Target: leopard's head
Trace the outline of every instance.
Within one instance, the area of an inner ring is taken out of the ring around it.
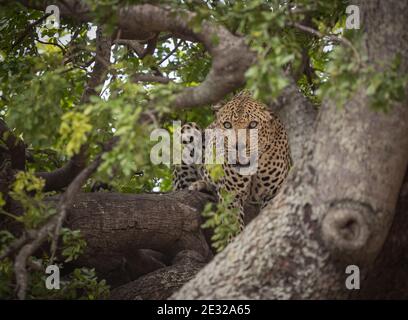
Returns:
[[[225,104],[216,107],[216,114],[215,127],[219,129],[223,130],[225,136],[232,134],[234,135],[237,143],[228,144],[228,137],[225,141],[225,147],[228,151],[234,144],[236,149],[241,144],[245,144],[246,148],[246,155],[249,156],[252,149],[257,147],[258,157],[265,151],[272,142],[275,129],[273,123],[274,117],[267,109],[264,104],[252,98],[249,92],[243,90]],[[250,138],[252,135],[254,142],[257,132],[257,146],[251,145]]]

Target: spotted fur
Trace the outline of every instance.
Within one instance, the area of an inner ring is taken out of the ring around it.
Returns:
[[[225,161],[223,165],[224,176],[216,182],[212,180],[204,165],[189,165],[184,163],[175,167],[173,172],[174,178],[173,182],[175,190],[187,188],[191,190],[201,190],[205,189],[216,191],[219,197],[222,189],[234,195],[234,199],[229,208],[238,208],[239,212],[238,218],[241,231],[244,227],[244,205],[248,202],[254,202],[261,203],[263,208],[275,196],[287,176],[291,163],[288,139],[284,127],[276,115],[267,110],[265,105],[253,99],[248,92],[243,91],[216,111],[216,118],[209,128],[225,131],[227,126],[233,129],[236,135],[237,129],[249,129],[255,123],[258,130],[258,165],[256,173],[249,175],[241,175],[239,169],[244,166],[240,163],[234,164],[229,164]],[[191,156],[194,156],[194,150],[188,149],[193,135],[200,135],[202,130],[194,123],[187,123],[182,128],[181,132],[182,142],[186,147]],[[246,140],[246,146],[250,146],[249,141],[251,131],[247,130]],[[251,148],[247,148],[247,156]],[[224,144],[227,148],[227,138]],[[203,155],[206,150],[203,146]]]

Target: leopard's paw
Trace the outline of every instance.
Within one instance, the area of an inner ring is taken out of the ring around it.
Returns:
[[[209,191],[208,185],[205,181],[201,180],[200,180],[192,183],[188,188],[189,190],[194,191]]]

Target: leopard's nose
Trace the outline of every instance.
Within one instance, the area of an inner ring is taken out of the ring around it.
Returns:
[[[248,156],[247,158],[246,145],[243,143],[238,143],[236,144],[237,158],[237,163],[239,163],[241,165],[246,165],[249,161]]]

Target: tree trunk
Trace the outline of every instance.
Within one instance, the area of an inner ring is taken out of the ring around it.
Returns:
[[[408,226],[408,218],[407,214],[408,206],[408,171],[405,176],[403,185],[400,191],[400,195],[397,206],[396,212],[393,223],[381,252],[369,272],[360,291],[356,292],[353,298],[366,299],[408,299],[408,249],[408,236],[407,232]]]
[[[354,292],[347,290],[345,284],[345,267],[350,264],[358,265],[364,280],[383,245],[393,218],[399,192],[407,165],[408,153],[408,111],[406,103],[394,104],[390,113],[384,114],[370,109],[368,100],[362,87],[340,111],[329,99],[321,108],[312,138],[308,144],[302,162],[296,165],[278,196],[244,231],[239,237],[172,297],[180,299],[236,298],[264,299],[347,298]],[[362,1],[359,6],[363,16],[364,39],[363,46],[371,65],[377,68],[382,61],[391,62],[398,52],[403,60],[400,72],[407,73],[408,44],[405,28],[408,3],[394,0],[385,2],[371,1]]]
[[[302,160],[304,147],[310,139],[313,132],[314,124],[317,114],[317,108],[311,104],[300,91],[298,87],[295,83],[292,83],[285,88],[277,100],[277,101],[270,104],[270,109],[277,114],[284,125],[288,135],[292,159],[295,164]]]

